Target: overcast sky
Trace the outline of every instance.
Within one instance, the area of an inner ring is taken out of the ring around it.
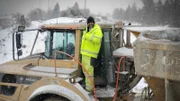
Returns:
[[[72,7],[76,1],[77,2],[78,2],[80,8],[84,8],[84,2],[85,0],[0,0],[0,15],[7,14],[9,14],[19,12],[25,14],[26,14],[31,10],[35,8],[41,8],[45,10],[47,10],[49,8],[53,9],[55,4],[58,2],[60,6],[60,10],[63,10],[69,7]],[[113,8],[126,8],[129,4],[133,4],[135,2],[138,7],[142,7],[142,3],[141,0],[86,0],[87,1],[86,5],[88,9],[89,8],[91,12],[96,14],[100,13],[104,14],[109,13],[113,13],[111,12],[115,9]],[[161,0],[163,1],[165,0]]]

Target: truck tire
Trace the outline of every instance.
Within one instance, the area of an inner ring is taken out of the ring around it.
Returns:
[[[71,101],[67,99],[65,99],[67,98],[57,97],[49,97],[43,101]]]

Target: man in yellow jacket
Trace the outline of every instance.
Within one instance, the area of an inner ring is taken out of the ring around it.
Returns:
[[[99,25],[95,23],[95,22],[94,18],[90,16],[87,20],[87,25],[86,29],[83,34],[82,38],[81,49],[82,59],[82,63],[87,70],[90,75],[90,76],[94,82],[94,68],[95,60],[97,59],[99,51],[100,51],[102,37],[103,37],[102,31]],[[84,70],[83,72],[85,76],[86,90],[90,92],[93,91],[93,87],[89,77],[88,76]]]

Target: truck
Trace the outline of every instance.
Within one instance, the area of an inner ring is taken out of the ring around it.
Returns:
[[[129,95],[130,90],[138,83],[141,77],[136,74],[134,64],[134,59],[132,46],[130,42],[130,37],[131,33],[122,29],[122,25],[118,27],[112,24],[99,24],[102,30],[103,35],[102,44],[97,60],[98,60],[96,65],[94,68],[94,82],[92,82],[94,89],[94,93],[91,94],[85,91],[85,79],[82,71],[84,68],[83,64],[81,64],[81,59],[80,48],[82,35],[86,25],[85,23],[70,23],[68,24],[55,24],[43,25],[38,28],[34,29],[27,29],[23,26],[18,26],[18,30],[13,33],[12,40],[12,51],[13,61],[6,62],[0,65],[0,101],[99,101],[114,101],[122,99],[127,100]],[[34,52],[41,33],[46,35],[42,48],[44,48],[44,52]],[[31,39],[32,46],[28,46],[24,45],[26,40],[23,37],[30,38],[33,31],[37,32],[35,36],[34,40]],[[29,51],[22,51],[25,47],[31,50]],[[125,33],[127,34],[125,40],[124,37]],[[139,34],[134,33],[135,37]]]
[[[140,37],[134,42],[134,47],[133,45],[134,51],[134,56],[136,71],[137,74],[140,75],[145,78],[146,82],[147,82],[149,87],[145,89],[144,90],[142,94],[142,101],[179,101],[180,97],[180,89],[179,91],[180,80],[179,76],[180,72],[180,64],[179,66],[180,60],[180,29],[178,28],[165,28],[165,29],[153,31],[153,30],[136,31],[132,29],[130,30],[137,33],[141,33]]]

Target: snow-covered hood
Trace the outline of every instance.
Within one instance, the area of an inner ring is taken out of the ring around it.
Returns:
[[[36,66],[34,66],[30,64],[14,64],[16,63],[12,64],[13,63],[9,64],[8,63],[0,65],[0,73],[7,74],[23,75],[26,76],[32,76],[45,77],[43,76],[51,77],[55,76],[55,68],[53,67]],[[61,68],[57,68],[57,71],[58,77],[66,79],[67,78],[69,78],[70,74],[74,73],[76,70],[77,69]]]

